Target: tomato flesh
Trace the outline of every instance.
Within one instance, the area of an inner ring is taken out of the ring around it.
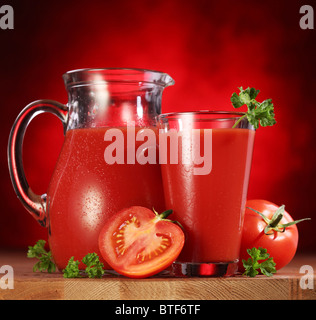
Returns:
[[[99,236],[99,248],[102,255],[106,261],[114,270],[123,275],[134,278],[144,278],[158,273],[171,265],[173,261],[177,258],[183,247],[184,243],[184,234],[180,227],[170,221],[162,219],[152,211],[146,208],[137,206],[123,210],[111,217],[106,223],[102,229]]]

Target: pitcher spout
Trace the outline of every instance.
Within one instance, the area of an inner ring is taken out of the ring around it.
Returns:
[[[156,116],[161,113],[161,107],[162,93],[165,88],[174,84],[172,77],[167,74],[162,72],[144,69],[118,68],[108,68],[106,69],[82,69],[70,71],[63,75],[64,82],[69,95],[69,121],[66,129],[71,129],[93,127],[125,126],[127,123],[134,122],[136,126],[151,126],[156,124]]]
[[[87,68],[85,69],[79,69],[73,70],[66,72],[63,76],[64,82],[67,89],[71,87],[89,85],[99,83],[99,84],[103,83],[119,82],[123,82],[126,84],[131,83],[135,83],[141,86],[147,84],[155,85],[163,87],[167,87],[173,85],[175,83],[172,77],[166,73],[158,71],[146,69],[130,68]]]

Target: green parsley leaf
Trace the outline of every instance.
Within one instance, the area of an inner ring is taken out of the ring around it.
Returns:
[[[270,276],[271,276],[275,273],[276,273],[275,264],[272,257],[269,257],[267,260],[263,261],[260,265],[260,269],[261,273],[269,277]]]
[[[27,258],[35,258],[39,260],[33,267],[33,272],[40,271],[46,271],[50,273],[56,271],[56,266],[53,260],[51,252],[47,252],[44,247],[45,247],[46,241],[44,240],[38,240],[36,244],[28,247]],[[105,272],[103,263],[100,262],[99,257],[96,253],[89,253],[82,259],[82,263],[86,264],[85,272],[89,278],[101,278]],[[80,271],[79,267],[80,261],[74,259],[73,255],[69,260],[67,265],[63,272],[63,278],[80,278],[84,272]]]
[[[50,251],[48,252],[44,249],[46,242],[45,240],[38,240],[36,244],[32,247],[33,246],[28,246],[28,250],[27,255],[28,258],[35,258],[39,260],[33,267],[33,272],[40,271],[40,272],[48,270],[47,271],[48,273],[55,272],[56,268],[55,264],[53,261],[52,255]]]
[[[89,253],[81,260],[86,266],[85,270],[81,272],[79,268],[80,261],[76,260],[75,262],[74,257],[70,258],[66,267],[63,271],[64,275],[62,275],[66,278],[79,278],[83,276],[80,274],[85,272],[88,276],[90,278],[101,278],[105,272],[103,263],[100,262],[99,257],[96,253]]]
[[[97,254],[95,253],[88,253],[82,260],[82,262],[87,266],[85,270],[85,271],[89,278],[101,278],[102,276],[105,272],[103,269],[104,265],[99,260],[99,258]]]
[[[248,88],[244,90],[242,86],[239,89],[240,91],[238,95],[235,91],[231,97],[231,101],[234,108],[239,108],[244,105],[247,105],[248,109],[244,116],[240,117],[238,121],[234,124],[233,129],[243,118],[247,117],[248,121],[253,125],[256,130],[259,126],[259,123],[263,127],[272,126],[276,123],[274,111],[274,106],[271,99],[266,99],[261,103],[255,100],[257,96],[260,91],[253,88]]]
[[[77,278],[81,277],[79,267],[80,262],[78,260],[74,261],[74,256],[72,256],[69,260],[67,265],[65,269],[63,271],[63,277],[66,278]]]
[[[276,273],[275,265],[276,265],[271,256],[267,253],[267,249],[260,247],[258,249],[254,247],[255,248],[249,249],[248,248],[247,252],[250,256],[251,257],[246,260],[242,260],[243,265],[246,271],[242,274],[250,277],[254,277],[259,274],[258,268],[259,270],[260,268],[261,273],[267,276],[271,276],[275,273]],[[261,262],[258,261],[263,261]]]

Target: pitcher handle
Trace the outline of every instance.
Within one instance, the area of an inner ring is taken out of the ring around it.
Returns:
[[[55,115],[63,122],[64,133],[66,129],[68,110],[67,106],[55,101],[49,100],[38,100],[27,105],[19,114],[14,123],[10,133],[8,145],[8,162],[10,175],[14,189],[18,197],[24,206],[39,223],[42,226],[46,227],[46,194],[40,195],[35,194],[29,186],[25,176],[22,157],[23,141],[26,129],[31,120],[40,113],[47,112]]]

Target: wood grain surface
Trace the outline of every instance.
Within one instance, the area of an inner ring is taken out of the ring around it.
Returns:
[[[35,261],[26,257],[26,252],[0,252],[0,266],[9,265],[13,267],[14,273],[14,289],[0,289],[0,300],[103,300],[294,300],[316,300],[316,283],[315,279],[316,261],[316,255],[296,256],[290,264],[276,273],[273,277],[259,276],[253,278],[237,275],[233,277],[213,278],[177,278],[156,276],[146,279],[139,279],[135,280],[120,276],[105,276],[101,279],[90,279],[86,278],[74,279],[64,279],[61,273],[57,272],[52,274],[31,271]],[[303,273],[299,273],[302,265],[310,265],[314,270],[313,289],[302,289],[301,284]],[[5,274],[0,274],[0,278]]]

